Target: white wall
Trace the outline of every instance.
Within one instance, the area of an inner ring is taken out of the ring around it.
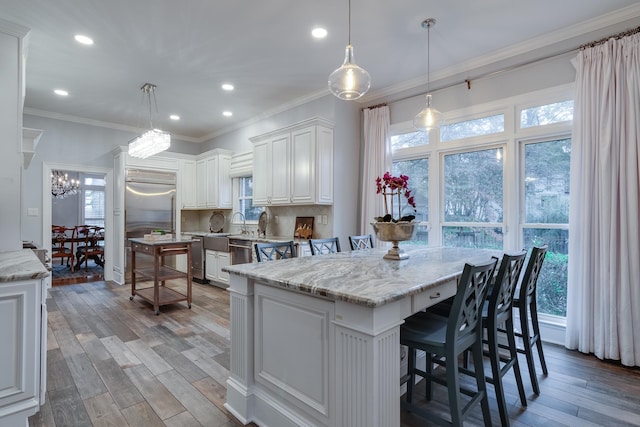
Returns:
[[[21,173],[22,157],[21,153],[22,131],[22,62],[23,40],[29,30],[0,19],[0,95],[0,150],[0,217],[0,252],[22,249],[20,228],[21,220]]]

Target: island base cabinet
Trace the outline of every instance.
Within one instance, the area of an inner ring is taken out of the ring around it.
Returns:
[[[28,426],[27,418],[37,412],[44,401],[46,370],[46,307],[44,299],[46,283],[43,279],[0,283],[0,364],[0,427]]]
[[[345,304],[356,311],[355,315],[341,315],[342,303],[275,288],[231,273],[231,363],[230,376],[227,382],[227,400],[225,407],[244,423],[254,422],[262,426],[316,426],[391,427],[400,425],[400,385],[398,380],[400,367],[399,324],[384,313],[390,306],[379,310]],[[371,393],[362,395],[363,384]]]

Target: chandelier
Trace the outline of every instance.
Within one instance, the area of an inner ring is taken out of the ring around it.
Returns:
[[[129,142],[129,148],[128,152],[130,156],[140,158],[146,158],[166,150],[170,147],[171,134],[158,129],[154,129],[152,119],[152,96],[156,112],[158,111],[155,93],[156,85],[149,83],[145,83],[141,88],[143,95],[143,101],[146,101],[149,118],[150,130]]]
[[[436,25],[436,20],[433,18],[428,18],[421,23],[422,27],[427,30],[427,83],[426,106],[415,117],[413,121],[414,127],[420,130],[427,132],[442,125],[442,113],[433,107],[431,105],[432,96],[429,92],[430,74],[429,76],[430,68],[430,38],[429,36],[431,28]]]
[[[69,180],[67,173],[57,170],[53,170],[51,174],[51,189],[52,197],[59,199],[62,199],[68,196],[77,194],[80,186],[80,181],[73,179]]]
[[[330,74],[328,81],[329,88],[333,95],[344,100],[354,100],[363,96],[370,89],[371,79],[369,73],[354,62],[353,46],[351,44],[351,0],[348,1],[348,43],[345,52],[344,64]]]

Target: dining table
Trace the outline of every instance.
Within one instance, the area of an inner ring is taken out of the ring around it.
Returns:
[[[400,425],[401,368],[400,325],[411,315],[455,295],[459,278],[466,263],[479,264],[501,255],[500,251],[471,248],[451,248],[401,244],[408,258],[403,260],[385,260],[386,247],[265,262],[235,265],[224,268],[230,275],[230,330],[231,356],[225,408],[243,423],[254,422],[262,426],[308,426],[391,427]]]
[[[75,252],[74,254],[75,258],[74,269],[80,269],[85,260],[84,252],[78,249],[78,244],[84,244],[87,240],[84,236],[80,236],[74,235],[73,237],[69,236],[63,239],[65,243],[69,243],[73,245]],[[88,240],[90,247],[102,246],[104,242],[104,233],[99,233],[90,236]],[[98,255],[91,255],[90,257],[98,266],[104,267],[104,258]],[[61,242],[60,238],[53,229],[52,236],[52,248]]]

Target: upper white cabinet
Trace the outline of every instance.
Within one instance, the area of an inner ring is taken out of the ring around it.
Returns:
[[[282,205],[331,204],[333,200],[333,124],[320,118],[314,118],[282,129],[252,138],[254,150],[253,175],[254,188],[253,201],[254,205]]]
[[[189,174],[193,173],[193,179],[190,190],[190,195],[195,195],[195,201],[191,204],[183,203],[183,208],[232,208],[230,168],[231,162],[231,152],[226,150],[216,149],[200,155],[194,163],[187,168],[183,170],[183,173]],[[188,175],[184,182],[189,182],[190,177]],[[183,189],[183,195],[188,190]]]
[[[196,160],[182,160],[181,176],[180,183],[181,181],[182,199],[182,208],[197,208],[197,203],[196,188],[197,183],[196,176]]]

